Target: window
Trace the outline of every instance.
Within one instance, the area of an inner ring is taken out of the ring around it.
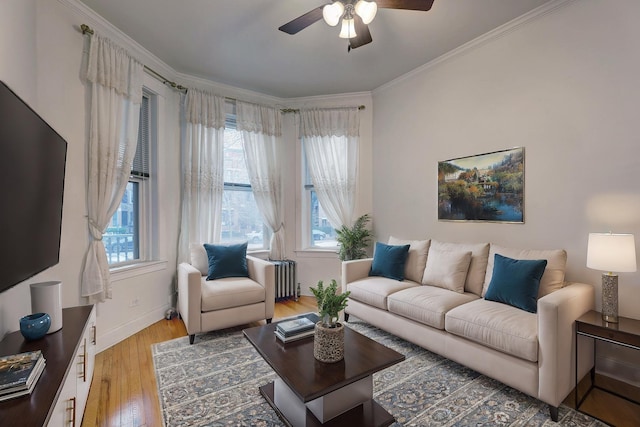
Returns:
[[[303,211],[306,212],[303,222],[304,238],[303,245],[314,248],[337,248],[337,243],[335,230],[327,219],[322,207],[318,201],[317,196],[306,165],[306,158],[303,151],[304,179],[303,194],[304,206]]]
[[[118,266],[146,260],[150,251],[147,231],[149,224],[147,220],[150,203],[148,202],[150,190],[150,150],[152,137],[155,133],[152,125],[154,114],[154,108],[153,95],[144,90],[140,111],[140,120],[137,145],[130,178],[120,204],[112,218],[109,226],[103,236],[108,262],[111,266]]]
[[[221,243],[226,244],[240,243],[248,240],[248,250],[259,250],[268,247],[270,236],[269,228],[265,226],[254,197],[250,184],[244,156],[242,137],[241,132],[236,130],[235,114],[228,114],[225,126],[224,141],[224,187],[222,211]]]

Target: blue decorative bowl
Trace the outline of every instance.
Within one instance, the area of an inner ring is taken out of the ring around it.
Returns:
[[[37,313],[25,316],[20,319],[20,331],[26,340],[35,340],[44,337],[48,331],[51,325],[51,319],[49,314],[45,313]]]

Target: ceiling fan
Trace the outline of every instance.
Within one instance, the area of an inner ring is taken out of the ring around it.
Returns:
[[[320,6],[306,13],[279,27],[281,31],[293,35],[323,18],[329,26],[336,26],[342,19],[342,25],[339,37],[349,39],[348,51],[373,42],[368,26],[375,16],[378,8],[414,10],[419,11],[427,11],[431,9],[434,0],[378,0],[374,1],[358,0],[336,0]]]

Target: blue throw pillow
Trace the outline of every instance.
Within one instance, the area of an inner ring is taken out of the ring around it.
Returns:
[[[545,270],[547,264],[547,260],[515,260],[495,253],[493,275],[484,298],[488,300],[504,303],[524,310],[533,313],[537,313],[537,299],[541,278]]]
[[[247,241],[245,243],[227,246],[223,245],[203,244],[208,256],[208,276],[206,280],[212,280],[230,277],[248,277],[248,270],[246,257],[247,245]]]
[[[405,264],[410,245],[389,245],[379,242],[377,242],[375,246],[373,262],[368,276],[380,276],[401,281],[404,280]]]

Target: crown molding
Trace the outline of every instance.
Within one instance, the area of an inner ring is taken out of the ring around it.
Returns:
[[[74,28],[82,35],[80,24],[86,24],[98,33],[103,34],[119,44],[128,50],[130,54],[147,66],[160,73],[170,80],[174,80],[177,73],[174,69],[134,40],[86,5],[78,0],[56,0],[61,4],[68,8],[72,13],[78,17],[78,21]]]
[[[376,94],[382,92],[405,81],[419,74],[426,73],[439,66],[468,52],[479,48],[511,33],[518,30],[531,22],[549,14],[554,13],[558,10],[578,0],[553,0],[534,9],[490,31],[446,53],[409,72],[390,81],[374,89],[371,93]]]
[[[237,99],[248,102],[253,102],[279,106],[287,102],[287,99],[277,97],[217,82],[208,79],[179,72],[176,72],[175,78],[179,83],[188,88],[191,87],[212,92],[218,95]]]

